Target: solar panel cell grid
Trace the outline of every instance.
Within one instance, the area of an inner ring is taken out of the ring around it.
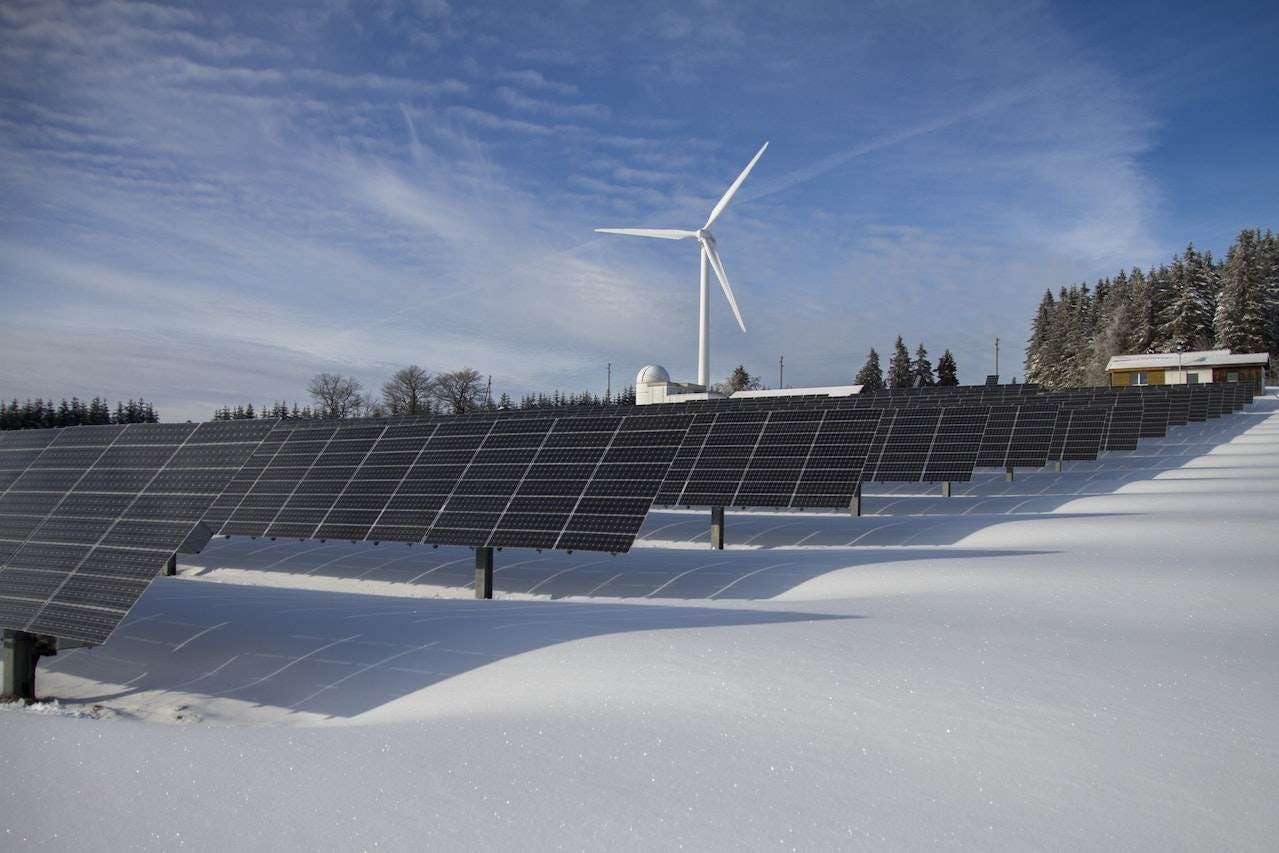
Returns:
[[[0,575],[0,604],[8,627],[96,642],[104,639],[171,554],[186,538],[213,499],[248,458],[270,423],[229,429],[225,425],[139,424],[135,425],[57,430],[47,449],[58,452],[41,455],[4,496],[29,514],[0,511],[0,528],[22,537],[6,543]],[[222,441],[218,453],[203,447],[200,453],[178,459],[179,448],[210,443],[202,434],[209,425],[208,439],[246,438],[244,442]],[[194,494],[177,491],[193,482],[208,489]],[[162,481],[161,468],[172,466]]]

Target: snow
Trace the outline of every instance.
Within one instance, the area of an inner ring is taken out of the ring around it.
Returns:
[[[567,848],[1126,848],[1271,849],[1279,826],[1279,661],[1274,636],[1279,602],[1279,402],[1273,390],[1247,410],[1057,473],[982,474],[943,499],[934,487],[902,486],[868,492],[865,518],[809,513],[728,513],[728,550],[708,551],[706,513],[654,512],[630,555],[499,552],[494,602],[471,600],[472,561],[462,549],[220,540],[154,584],[108,644],[41,661],[38,687],[45,705],[1,712],[4,846],[62,849]]]

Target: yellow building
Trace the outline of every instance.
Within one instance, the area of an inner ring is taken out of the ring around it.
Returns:
[[[1107,369],[1110,386],[1186,384],[1217,382],[1254,382],[1258,394],[1264,391],[1269,361],[1268,353],[1233,353],[1228,349],[1175,353],[1155,353],[1113,356],[1108,362]]]

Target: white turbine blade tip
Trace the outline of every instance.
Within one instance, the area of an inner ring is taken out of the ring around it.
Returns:
[[[703,244],[708,258],[739,326],[742,332],[746,333],[746,327],[732,291],[724,267],[716,249],[711,244]]]
[[[713,209],[706,223],[702,228],[706,229],[710,228],[722,213],[767,148],[769,143],[766,141],[742,171]]]

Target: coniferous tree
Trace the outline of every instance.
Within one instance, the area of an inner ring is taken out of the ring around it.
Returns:
[[[1189,245],[1181,257],[1174,258],[1168,270],[1168,302],[1162,307],[1158,337],[1158,349],[1165,352],[1183,352],[1202,348],[1212,342],[1213,312],[1216,300],[1215,283],[1210,257],[1206,259],[1194,250],[1193,245]]]
[[[1128,322],[1125,331],[1124,348],[1127,353],[1137,354],[1151,351],[1155,336],[1154,326],[1155,306],[1153,299],[1154,291],[1149,281],[1139,268],[1133,268],[1130,274],[1130,308]]]
[[[1220,270],[1214,261],[1210,251],[1190,255],[1191,246],[1188,245],[1186,260],[1188,271],[1189,285],[1196,294],[1200,310],[1200,325],[1195,336],[1195,349],[1204,350],[1213,347],[1215,311],[1221,287]]]
[[[885,384],[878,353],[873,347],[869,352],[866,362],[856,375],[854,379],[854,383],[862,386],[862,393],[871,393],[884,390]]]
[[[912,387],[930,387],[937,384],[931,362],[928,358],[926,350],[921,342],[917,347],[914,359],[911,364]]]
[[[911,359],[900,334],[895,341],[894,352],[890,359],[886,379],[889,388],[896,389],[908,388],[912,387]]]
[[[937,384],[940,386],[956,386],[959,384],[957,376],[957,366],[954,358],[949,349],[946,349],[939,360],[937,370]]]
[[[1222,271],[1222,287],[1217,307],[1214,328],[1217,345],[1238,353],[1251,352],[1269,352],[1271,348],[1270,330],[1275,308],[1268,267],[1269,260],[1262,257],[1262,239],[1259,231],[1244,230],[1240,232],[1235,243],[1228,251]]]
[[[1056,305],[1051,289],[1047,289],[1044,294],[1032,323],[1032,333],[1027,343],[1026,356],[1024,368],[1028,382],[1038,383],[1048,388],[1046,380],[1049,370],[1048,351],[1051,337]]]
[[[1273,357],[1279,359],[1279,236],[1267,230],[1262,240],[1263,275],[1266,280],[1270,307],[1269,318],[1269,351]]]

